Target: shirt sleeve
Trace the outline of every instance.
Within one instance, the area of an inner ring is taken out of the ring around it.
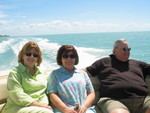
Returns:
[[[9,96],[13,101],[14,103],[20,106],[27,106],[31,104],[34,100],[34,99],[29,96],[29,95],[24,92],[23,87],[21,83],[22,79],[21,81],[21,76],[18,72],[14,71],[11,71],[9,74],[7,84],[7,88],[9,95]]]
[[[101,60],[99,60],[95,61],[91,66],[89,66],[86,68],[89,73],[93,76],[97,75],[99,73],[101,65]]]
[[[91,81],[89,77],[86,72],[83,71],[83,72],[85,79],[86,83],[86,87],[87,91],[94,91],[94,89]]]
[[[150,75],[150,64],[144,62],[145,66],[141,66],[145,68],[143,70],[144,74],[144,77],[147,77],[145,76]]]
[[[58,92],[57,87],[57,82],[56,78],[54,74],[54,72],[52,72],[49,77],[48,82],[47,92],[48,94],[52,92],[56,92],[54,93]]]

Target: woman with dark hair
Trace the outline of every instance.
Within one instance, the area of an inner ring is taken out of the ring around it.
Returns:
[[[76,68],[75,69],[75,65],[77,65],[79,61],[78,53],[74,47],[70,45],[64,45],[60,47],[57,54],[57,64],[61,67],[51,72],[50,78],[48,82],[48,89],[47,91],[49,94],[50,99],[54,108],[54,112],[57,113],[95,113],[95,111],[93,107],[90,107],[95,98],[95,95],[93,87],[91,82],[86,72],[83,71]]]
[[[42,60],[42,53],[37,43],[33,42],[29,42],[25,44],[22,49],[19,53],[18,58],[19,65],[11,70],[9,74],[7,84],[7,88],[9,96],[6,104],[2,111],[2,113],[53,113],[52,108],[48,105],[48,101],[49,103],[45,90],[46,92],[47,84],[47,77],[45,73],[41,72],[37,66],[38,66],[41,64]]]

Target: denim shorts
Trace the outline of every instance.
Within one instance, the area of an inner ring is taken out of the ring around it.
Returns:
[[[112,110],[120,108],[126,110],[131,113],[145,113],[146,111],[150,106],[150,96],[148,96],[144,98],[138,98],[122,99],[113,99],[105,97],[104,98],[100,98],[100,99],[97,104],[97,106],[101,109],[103,113],[110,113]]]

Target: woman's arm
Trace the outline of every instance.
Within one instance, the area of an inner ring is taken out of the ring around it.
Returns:
[[[83,113],[87,110],[86,109],[90,107],[95,99],[95,92],[93,91],[88,91],[88,94],[85,101],[81,107],[80,107],[78,111],[80,112],[78,113]]]
[[[88,75],[88,76],[92,76],[87,70],[86,68],[81,69],[86,72]]]
[[[50,106],[43,104],[42,104],[38,102],[35,101],[33,102],[28,106],[35,106],[47,108],[53,111],[53,110]]]
[[[49,94],[51,101],[55,107],[56,107],[64,113],[77,113],[74,109],[67,107],[62,100],[58,97],[56,93],[51,93]]]
[[[20,106],[27,106],[33,102],[35,100],[33,99],[28,95],[24,92],[22,84],[21,76],[20,73],[18,73],[15,69],[13,70],[9,73],[9,75],[7,81],[7,89],[10,97],[13,101],[14,103]]]
[[[7,85],[7,89],[9,93],[10,98],[12,99],[14,103],[20,106],[35,106],[44,107],[52,110],[50,106],[46,105],[47,103],[47,101],[42,103],[41,103],[37,101],[35,100],[37,99],[32,98],[31,95],[30,95],[26,92],[25,91],[25,87],[29,87],[30,85],[30,83],[32,81],[27,81],[29,80],[25,78],[27,77],[22,76],[24,75],[18,71],[17,72],[17,68],[15,68],[9,73]],[[34,87],[35,86],[31,86],[30,91],[32,91],[32,87],[33,89]],[[37,96],[39,94],[37,93],[36,93]],[[38,82],[37,79],[36,82]],[[44,91],[43,88],[42,90]],[[38,92],[38,90],[36,91]],[[32,82],[31,84],[32,85]],[[46,104],[43,104],[44,103]]]

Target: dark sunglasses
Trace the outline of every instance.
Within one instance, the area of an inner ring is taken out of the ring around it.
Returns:
[[[32,56],[37,58],[38,57],[40,56],[37,54],[27,53],[24,55],[29,56],[31,56],[32,54]]]
[[[65,54],[61,56],[64,58],[73,58],[77,57],[73,54]]]
[[[122,48],[123,51],[130,51],[132,49],[130,48]]]

